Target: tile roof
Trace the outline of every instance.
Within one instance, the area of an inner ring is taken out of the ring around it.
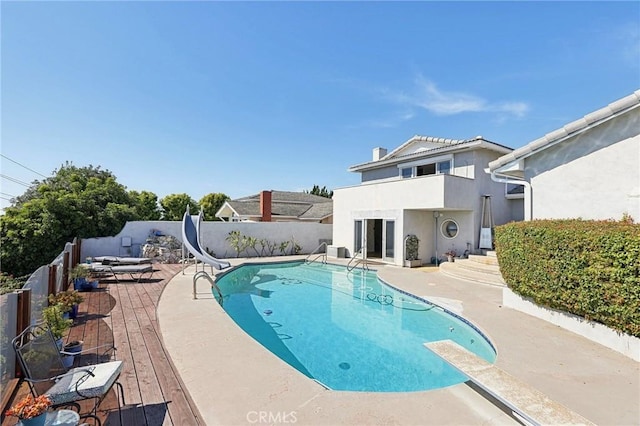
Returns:
[[[324,202],[325,203],[318,203],[313,205],[299,217],[302,219],[322,219],[332,215],[333,213],[333,204]]]
[[[299,192],[277,191],[272,191],[272,197],[271,208],[272,216],[289,217],[293,217],[310,220],[315,219],[320,220],[332,214],[333,208],[333,204],[332,199],[311,194]],[[256,194],[250,196],[228,201],[227,202],[236,213],[241,216],[250,216],[257,217],[261,216],[260,207],[260,194]]]
[[[315,203],[332,202],[332,200],[328,198],[302,192],[278,191],[272,191],[272,202],[292,202]],[[260,200],[260,193],[257,194],[240,198],[232,201],[239,201]]]
[[[596,126],[604,121],[640,106],[640,90],[636,90],[633,94],[629,95],[587,115],[547,134],[542,137],[535,140],[524,146],[489,163],[489,168],[491,172],[501,167],[545,149],[580,132]]]
[[[513,149],[485,139],[481,136],[477,136],[469,139],[460,140],[416,135],[380,159],[359,164],[349,167],[348,170],[354,172],[380,167],[414,158],[428,157],[448,151],[456,151],[477,146],[481,146],[501,152],[508,152]],[[397,154],[407,147],[418,142],[428,142],[441,145],[441,146],[402,155]]]

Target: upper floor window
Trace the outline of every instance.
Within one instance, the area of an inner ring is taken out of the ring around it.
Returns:
[[[448,160],[416,165],[411,167],[400,167],[400,175],[403,179],[408,178],[420,176],[432,175],[439,174],[451,174],[451,161],[449,158]]]
[[[438,162],[437,165],[437,174],[450,174],[451,168],[451,160],[447,160],[447,161]]]
[[[436,165],[437,164],[433,163],[432,164],[428,164],[419,166],[416,167],[416,176],[418,176],[431,175],[436,174]]]

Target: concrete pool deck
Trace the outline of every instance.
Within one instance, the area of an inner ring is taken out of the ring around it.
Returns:
[[[198,281],[198,300],[192,299],[192,279],[196,269],[191,266],[171,280],[164,289],[157,312],[164,345],[191,396],[207,425],[291,424],[346,425],[382,424],[405,425],[436,425],[516,424],[515,421],[464,383],[439,390],[405,393],[332,392],[303,375],[275,356],[237,327],[213,298],[206,280]],[[497,348],[496,366],[535,388],[554,400],[599,425],[640,425],[640,363],[602,346],[544,321],[502,306],[502,288],[459,280],[439,273],[391,266],[375,266],[380,277],[394,286],[430,300],[462,315],[481,329]],[[267,259],[250,259],[247,263],[261,263]],[[238,264],[245,259],[233,259],[232,264]]]

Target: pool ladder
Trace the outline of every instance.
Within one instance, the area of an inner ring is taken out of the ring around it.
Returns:
[[[327,244],[326,242],[322,242],[319,246],[310,253],[305,259],[305,264],[309,264],[319,260],[317,259],[321,259],[321,263],[326,264],[327,262]],[[324,252],[318,253],[318,252],[323,246],[324,248]],[[314,255],[316,256],[312,259],[310,258]]]
[[[221,307],[223,304],[223,296],[221,291],[215,283],[213,279],[207,272],[203,270],[196,273],[193,278],[193,300],[197,299],[196,284],[197,280],[201,278],[205,278],[210,283],[211,287],[214,292],[214,296],[220,305]]]
[[[357,267],[362,264],[362,269],[367,270],[369,270],[367,259],[364,254],[363,252],[363,248],[362,248],[356,252],[347,265],[347,271],[350,272]],[[350,264],[355,261],[356,262],[352,265]],[[359,258],[358,255],[362,255]]]

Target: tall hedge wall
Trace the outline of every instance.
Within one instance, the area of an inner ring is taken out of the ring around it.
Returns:
[[[519,295],[533,299],[539,305],[564,311],[604,324],[616,330],[640,337],[640,225],[627,222],[568,220],[538,220],[534,221],[511,223],[495,228],[496,249],[502,275],[510,288]]]

